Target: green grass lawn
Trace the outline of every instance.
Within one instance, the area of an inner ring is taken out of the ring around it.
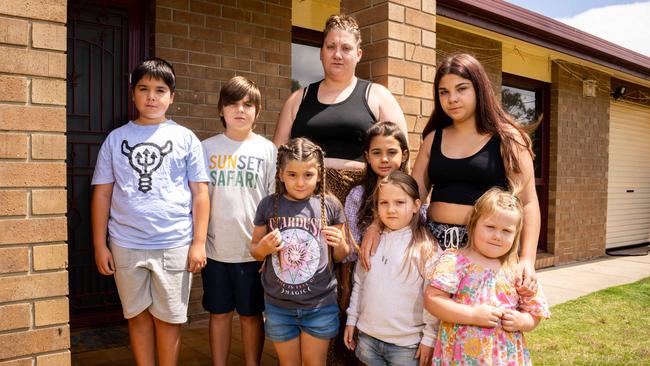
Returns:
[[[532,355],[534,365],[650,365],[650,277],[634,283],[602,290],[575,300],[554,306],[551,310],[553,315],[550,320],[542,321],[534,331],[526,334],[527,343]]]

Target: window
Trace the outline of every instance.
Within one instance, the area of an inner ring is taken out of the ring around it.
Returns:
[[[538,251],[546,251],[546,244],[548,205],[548,160],[549,138],[549,109],[550,87],[548,83],[503,73],[501,94],[503,106],[506,112],[512,115],[520,124],[534,130],[529,132],[533,143],[533,151],[536,157],[534,160],[535,180],[541,215],[540,239],[538,245]]]
[[[542,135],[539,130],[539,126],[535,127],[535,123],[537,122],[537,118],[543,115],[538,94],[535,90],[528,90],[506,85],[504,81],[502,88],[502,103],[506,111],[511,115],[523,126],[529,128],[534,129],[530,134],[533,144],[533,150],[537,159],[534,160],[535,170],[535,177],[540,178],[542,173],[541,164],[541,151],[542,143],[541,139]]]
[[[320,49],[322,41],[322,32],[307,29],[293,26],[292,29],[292,76],[292,92],[300,88],[322,79],[324,75],[320,58]]]

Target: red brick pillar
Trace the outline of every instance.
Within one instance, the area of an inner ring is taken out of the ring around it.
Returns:
[[[2,0],[0,4],[0,365],[70,365],[69,338],[67,253],[66,202],[66,136],[66,83],[66,1],[30,2],[19,0]]]
[[[362,40],[363,58],[357,68],[357,76],[385,85],[394,95],[404,111],[409,131],[409,138],[412,151],[412,160],[416,156],[421,140],[421,133],[433,108],[433,80],[435,75],[436,55],[436,4],[435,0],[400,0],[372,1],[342,0],[341,5],[341,12],[355,16],[362,30]]]

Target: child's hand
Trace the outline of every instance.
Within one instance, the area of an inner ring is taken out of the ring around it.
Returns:
[[[492,328],[496,327],[502,316],[503,312],[499,308],[485,304],[483,304],[473,308],[472,313],[472,325],[484,327]]]
[[[277,228],[263,236],[260,240],[258,244],[261,248],[265,256],[272,254],[279,251],[283,248],[282,237],[279,230]]]
[[[355,344],[354,336],[356,331],[356,327],[353,325],[346,325],[344,332],[344,335],[343,340],[345,345],[349,350],[354,351],[356,347],[356,342]]]
[[[95,249],[95,260],[98,271],[103,275],[109,276],[115,273],[115,266],[113,257],[111,252],[105,245],[100,249]]]
[[[415,358],[420,360],[419,361],[419,366],[428,366],[432,364],[432,360],[433,348],[425,345],[421,342],[416,353]]]
[[[532,315],[515,310],[511,309],[507,309],[503,311],[502,320],[502,325],[503,329],[509,332],[524,331],[529,331],[535,328],[535,320]]]
[[[205,245],[195,244],[194,243],[189,247],[188,258],[188,271],[193,273],[197,273],[205,266],[207,261],[206,256]]]
[[[328,245],[334,248],[338,247],[343,241],[343,235],[342,231],[338,228],[334,226],[326,226],[321,229],[321,234],[325,240]]]
[[[371,268],[370,257],[374,255],[379,243],[380,231],[379,227],[375,224],[369,226],[363,236],[360,251],[361,266],[368,272]]]

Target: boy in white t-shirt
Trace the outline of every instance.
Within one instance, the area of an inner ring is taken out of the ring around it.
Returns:
[[[263,318],[264,302],[259,270],[261,264],[250,255],[249,246],[252,238],[253,222],[258,203],[266,196],[274,193],[277,148],[268,140],[252,131],[261,108],[261,95],[256,85],[246,78],[237,75],[221,87],[218,108],[222,123],[226,129],[225,133],[210,138],[202,142],[208,168],[211,208],[206,249],[208,258],[206,266],[202,272],[204,294],[203,305],[210,314],[210,340],[213,365],[227,365],[230,345],[232,320],[235,309],[239,315],[241,325],[244,356],[246,365],[259,365],[264,341]]]
[[[128,320],[130,340],[137,365],[153,365],[157,357],[159,365],[177,365],[180,351],[181,323],[186,322],[192,272],[198,272],[206,263],[205,245],[209,207],[209,201],[204,157],[199,140],[191,131],[166,118],[166,112],[174,98],[175,78],[172,66],[161,58],[144,60],[131,74],[131,84],[134,104],[139,113],[138,118],[111,132],[100,149],[92,182],[94,186],[91,209],[93,238],[96,265],[102,275],[114,275],[124,314]]]

